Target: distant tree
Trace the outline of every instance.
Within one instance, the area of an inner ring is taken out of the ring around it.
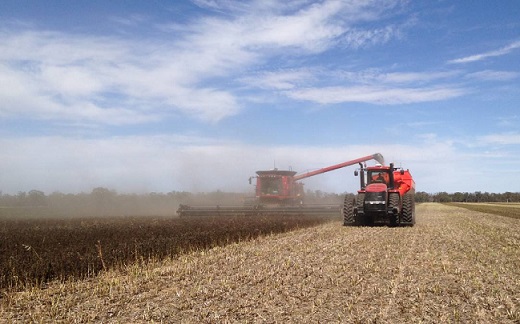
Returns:
[[[102,215],[108,215],[114,208],[115,199],[117,195],[117,193],[106,188],[98,187],[93,189],[90,195],[91,200],[94,205],[96,212]]]
[[[440,192],[434,195],[434,200],[435,202],[439,202],[444,203],[453,201],[451,195],[446,192]]]
[[[415,193],[415,201],[420,203],[421,202],[427,202],[431,201],[431,195],[423,191],[420,191]]]
[[[520,202],[520,194],[518,193],[506,192],[503,194],[502,201],[507,202]]]
[[[452,201],[455,202],[465,202],[467,197],[468,196],[464,193],[460,192],[456,192],[450,196],[452,196]]]
[[[44,192],[37,190],[30,190],[26,198],[26,205],[34,207],[39,206],[46,206],[47,204],[47,200]]]
[[[20,190],[16,196],[16,205],[19,206],[26,206],[27,200],[27,196],[26,192],[21,192]]]

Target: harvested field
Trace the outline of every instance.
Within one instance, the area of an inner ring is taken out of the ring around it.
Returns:
[[[206,250],[212,247],[226,245],[232,242],[245,241],[262,235],[285,232],[299,228],[311,227],[337,218],[329,215],[321,217],[296,215],[284,216],[273,215],[268,217],[220,217],[190,218],[164,217],[108,217],[86,218],[4,218],[0,220],[0,292],[45,286],[51,280],[84,279],[95,276],[99,271],[123,267],[129,264],[146,262],[174,257],[191,251]]]
[[[365,227],[343,227],[339,221],[285,233],[256,238],[252,240],[183,255],[161,263],[131,266],[122,271],[108,271],[95,278],[77,282],[51,284],[47,289],[36,289],[15,293],[5,293],[1,300],[0,318],[6,322],[148,322],[152,321],[193,323],[252,322],[315,322],[362,323],[375,322],[410,323],[427,322],[520,323],[520,220],[438,204],[422,204],[417,206],[417,225],[411,228]]]
[[[449,205],[460,207],[475,211],[499,215],[509,217],[520,219],[520,203],[449,203]]]

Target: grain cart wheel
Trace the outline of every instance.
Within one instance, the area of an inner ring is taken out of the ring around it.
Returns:
[[[399,194],[397,193],[391,193],[389,196],[388,210],[393,211],[398,211],[399,209]],[[399,212],[391,214],[390,221],[390,226],[393,227],[398,226],[400,222],[399,216]]]
[[[355,217],[354,212],[355,198],[349,195],[346,195],[345,197],[343,206],[342,211],[344,223],[342,224],[345,226],[351,226],[355,225]]]
[[[401,224],[405,226],[413,226],[415,223],[415,209],[414,194],[411,192],[407,192],[403,197],[403,204],[402,211]]]

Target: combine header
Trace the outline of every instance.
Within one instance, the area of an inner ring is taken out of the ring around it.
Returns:
[[[243,206],[196,206],[180,205],[177,212],[179,216],[202,216],[267,215],[305,215],[340,214],[341,209],[341,205],[310,205],[304,203],[304,194],[303,183],[299,182],[300,180],[331,171],[352,165],[368,161],[373,159],[382,164],[384,161],[382,154],[378,153],[371,155],[348,161],[317,170],[297,175],[297,171],[275,169],[256,172],[257,176],[249,178],[250,184],[253,178],[256,178],[255,194],[255,198],[245,202]]]

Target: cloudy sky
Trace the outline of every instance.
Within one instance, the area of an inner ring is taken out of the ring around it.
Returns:
[[[276,168],[306,172],[380,151],[387,161],[411,170],[420,192],[486,191],[491,192],[520,191],[520,4],[517,0],[489,1],[409,1],[401,0],[289,1],[260,0],[254,1],[208,0],[178,1],[30,1],[2,0],[0,4],[0,190],[4,193],[35,190],[66,193],[89,192],[100,185],[123,193],[185,191],[250,191],[247,179],[258,170]],[[358,183],[351,167],[304,180],[307,189],[331,192],[355,192]]]

